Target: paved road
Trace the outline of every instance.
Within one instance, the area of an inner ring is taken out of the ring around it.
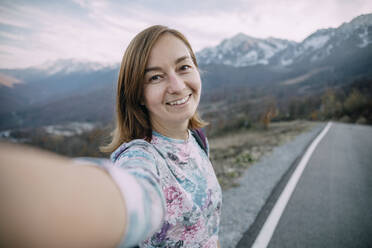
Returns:
[[[295,247],[372,247],[372,127],[367,126],[333,123],[330,129],[318,145],[307,165],[281,217],[268,246],[269,248],[284,247],[288,248]]]
[[[280,190],[278,184],[283,176],[289,169],[294,162],[323,128],[326,123],[318,123],[306,132],[302,133],[289,142],[274,148],[272,152],[262,157],[259,161],[248,168],[238,180],[239,186],[228,189],[223,192],[223,199],[220,230],[219,237],[222,248],[232,248],[239,247],[238,242],[245,236],[255,238],[255,232],[251,235],[245,235],[247,229],[249,231],[256,221],[259,213],[271,211],[263,211],[265,205],[274,188]],[[251,246],[244,241],[241,248],[246,248]],[[252,228],[258,231],[259,228]]]

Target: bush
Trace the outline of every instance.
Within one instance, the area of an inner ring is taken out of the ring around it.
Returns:
[[[351,118],[349,116],[345,115],[343,116],[339,119],[340,122],[349,123],[351,122]]]
[[[357,116],[360,112],[362,108],[366,103],[366,100],[364,96],[358,90],[354,89],[353,89],[349,96],[347,98],[344,103],[344,108],[346,113],[350,115],[350,114],[354,115],[357,114]]]
[[[356,122],[358,124],[367,124],[368,123],[367,119],[362,116],[361,118],[360,116]]]

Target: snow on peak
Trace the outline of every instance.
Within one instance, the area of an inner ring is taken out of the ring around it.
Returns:
[[[368,26],[372,25],[372,14],[363,14],[365,15],[361,15],[353,19],[350,23],[351,25],[358,26]]]
[[[361,43],[357,45],[358,47],[363,48],[372,43],[372,39],[368,36],[370,36],[368,30],[368,29],[366,26],[362,31],[361,29],[361,33],[358,34],[359,38],[361,39]]]
[[[230,39],[232,41],[239,42],[243,42],[248,40],[253,38],[245,34],[240,32],[240,33],[237,34]]]
[[[71,73],[80,71],[83,72],[87,72],[100,70],[108,66],[95,62],[81,60],[73,59],[60,59],[58,60],[52,61],[48,61],[40,65],[35,67],[35,69],[41,70],[46,72],[48,75],[52,75],[58,73],[70,74]]]
[[[352,33],[354,30],[360,27],[372,26],[372,14],[364,14],[366,15],[361,15],[353,19],[352,21],[344,23],[338,28],[341,32],[348,34]]]
[[[249,46],[257,42],[257,39],[250,37],[242,33],[238,33],[238,34],[228,39],[224,39],[217,47],[226,53],[231,51],[240,46],[242,46],[246,49],[249,49]]]
[[[220,44],[215,47],[206,48],[199,52],[197,54],[198,59],[201,64],[205,64],[216,63],[237,66],[237,67],[261,64],[268,64],[270,58],[280,51],[286,48],[288,45],[294,43],[289,41],[273,38],[263,39],[255,38],[239,32],[238,34],[228,39],[224,39]]]
[[[314,50],[320,49],[321,48],[327,43],[330,38],[331,37],[327,34],[323,35],[311,36],[310,37],[306,39],[303,43],[303,45],[306,50],[310,48]]]
[[[196,54],[200,64],[221,64],[230,65],[238,67],[255,65],[260,64],[264,65],[269,64],[277,64],[283,66],[288,66],[301,61],[308,61],[313,62],[320,61],[331,55],[335,51],[342,49],[347,49],[353,42],[355,47],[363,48],[372,45],[372,14],[367,14],[356,17],[352,21],[343,24],[337,28],[320,29],[310,35],[300,43],[292,41],[277,39],[272,37],[265,39],[251,37],[243,33],[239,33],[232,37],[224,40],[218,46],[206,48]]]

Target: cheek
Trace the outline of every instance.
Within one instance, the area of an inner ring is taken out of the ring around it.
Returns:
[[[151,106],[162,103],[163,98],[161,89],[155,85],[148,85],[144,90],[144,102],[147,108],[150,109],[151,107]]]
[[[152,97],[151,96],[151,92],[149,88],[147,87],[145,87],[143,93],[143,100],[144,104],[146,107],[150,105],[149,101],[151,102]]]
[[[195,77],[195,82],[197,86],[197,87],[200,91],[201,87],[201,79],[200,74],[197,70]]]
[[[189,86],[195,90],[198,91],[202,90],[201,89],[201,81],[200,77],[198,73],[195,73],[188,75],[188,77],[184,79],[188,82],[189,82]]]
[[[197,77],[194,82],[193,85],[196,91],[198,91],[199,95],[201,92],[201,82],[200,77]]]

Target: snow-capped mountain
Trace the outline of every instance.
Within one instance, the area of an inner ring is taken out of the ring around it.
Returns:
[[[372,43],[372,14],[363,15],[353,19],[351,22],[342,24],[340,27],[336,28],[322,29],[317,31],[308,37],[303,41],[294,47],[289,47],[276,55],[271,62],[273,64],[278,64],[282,66],[288,66],[302,64],[321,64],[326,62],[328,63],[333,60],[340,59],[340,54],[344,54],[345,58],[351,55],[351,52],[359,52],[358,50],[365,48]]]
[[[0,86],[9,84],[6,79],[9,78],[13,81],[29,84],[38,83],[42,81],[53,81],[50,77],[67,76],[76,74],[80,75],[89,74],[97,72],[112,70],[116,70],[119,66],[118,64],[111,64],[111,65],[88,61],[73,59],[60,59],[52,61],[47,61],[42,64],[25,68],[17,69],[0,69]]]
[[[218,64],[231,65],[237,67],[250,66],[258,64],[287,67],[307,63],[314,64],[321,63],[335,56],[338,57],[338,53],[350,50],[358,49],[362,49],[372,44],[372,13],[354,18],[351,22],[343,24],[337,28],[320,29],[315,32],[299,43],[293,41],[283,40],[273,38],[265,39],[259,39],[251,37],[241,33],[229,39],[223,40],[220,44],[215,47],[206,48],[196,54],[200,64]]]
[[[261,39],[248,36],[242,33],[240,33],[231,38],[223,40],[218,46],[206,48],[196,54],[197,57],[200,64],[222,64],[235,66],[237,67],[261,64],[265,65],[269,64],[270,58],[280,51],[285,49],[290,46],[294,46],[296,43],[292,41],[277,39],[275,38]]]
[[[278,64],[282,66],[291,66],[294,62],[310,56],[310,62],[316,61],[329,55],[333,47],[332,45],[327,44],[334,33],[334,30],[330,29],[323,29],[317,31],[308,37],[302,42],[294,46],[288,48],[276,54],[277,55],[271,59],[271,64]]]
[[[26,108],[32,105],[39,105],[51,101],[55,101],[62,98],[73,95],[83,95],[104,87],[112,88],[115,81],[116,74],[118,69],[118,65],[107,65],[91,62],[72,59],[66,59],[43,63],[42,65],[21,69],[0,69],[0,113]]]
[[[298,94],[321,94],[322,90],[332,85],[337,87],[360,78],[372,78],[372,14],[360,16],[338,27],[318,30],[299,43],[291,41],[272,38],[264,39],[253,38],[241,33],[229,39],[225,39],[217,46],[204,49],[196,54],[203,72],[202,76],[205,101],[212,101],[234,95],[239,91],[242,97],[245,91],[249,92],[253,89],[262,89],[269,94],[275,91],[283,95]],[[22,69],[0,69],[0,129],[32,125],[57,124],[64,121],[83,121],[110,120],[114,102],[114,86],[117,79],[119,64],[108,66],[86,61],[68,60],[59,60],[54,62],[49,62],[37,67],[33,67]]]
[[[115,65],[107,65],[96,62],[87,61],[74,59],[58,59],[60,60],[52,61],[48,61],[38,66],[34,67],[33,68],[33,69],[40,70],[45,72],[49,75],[58,74],[56,73],[70,74],[75,72],[88,73],[86,72],[98,71],[104,69],[115,67],[117,66]]]

